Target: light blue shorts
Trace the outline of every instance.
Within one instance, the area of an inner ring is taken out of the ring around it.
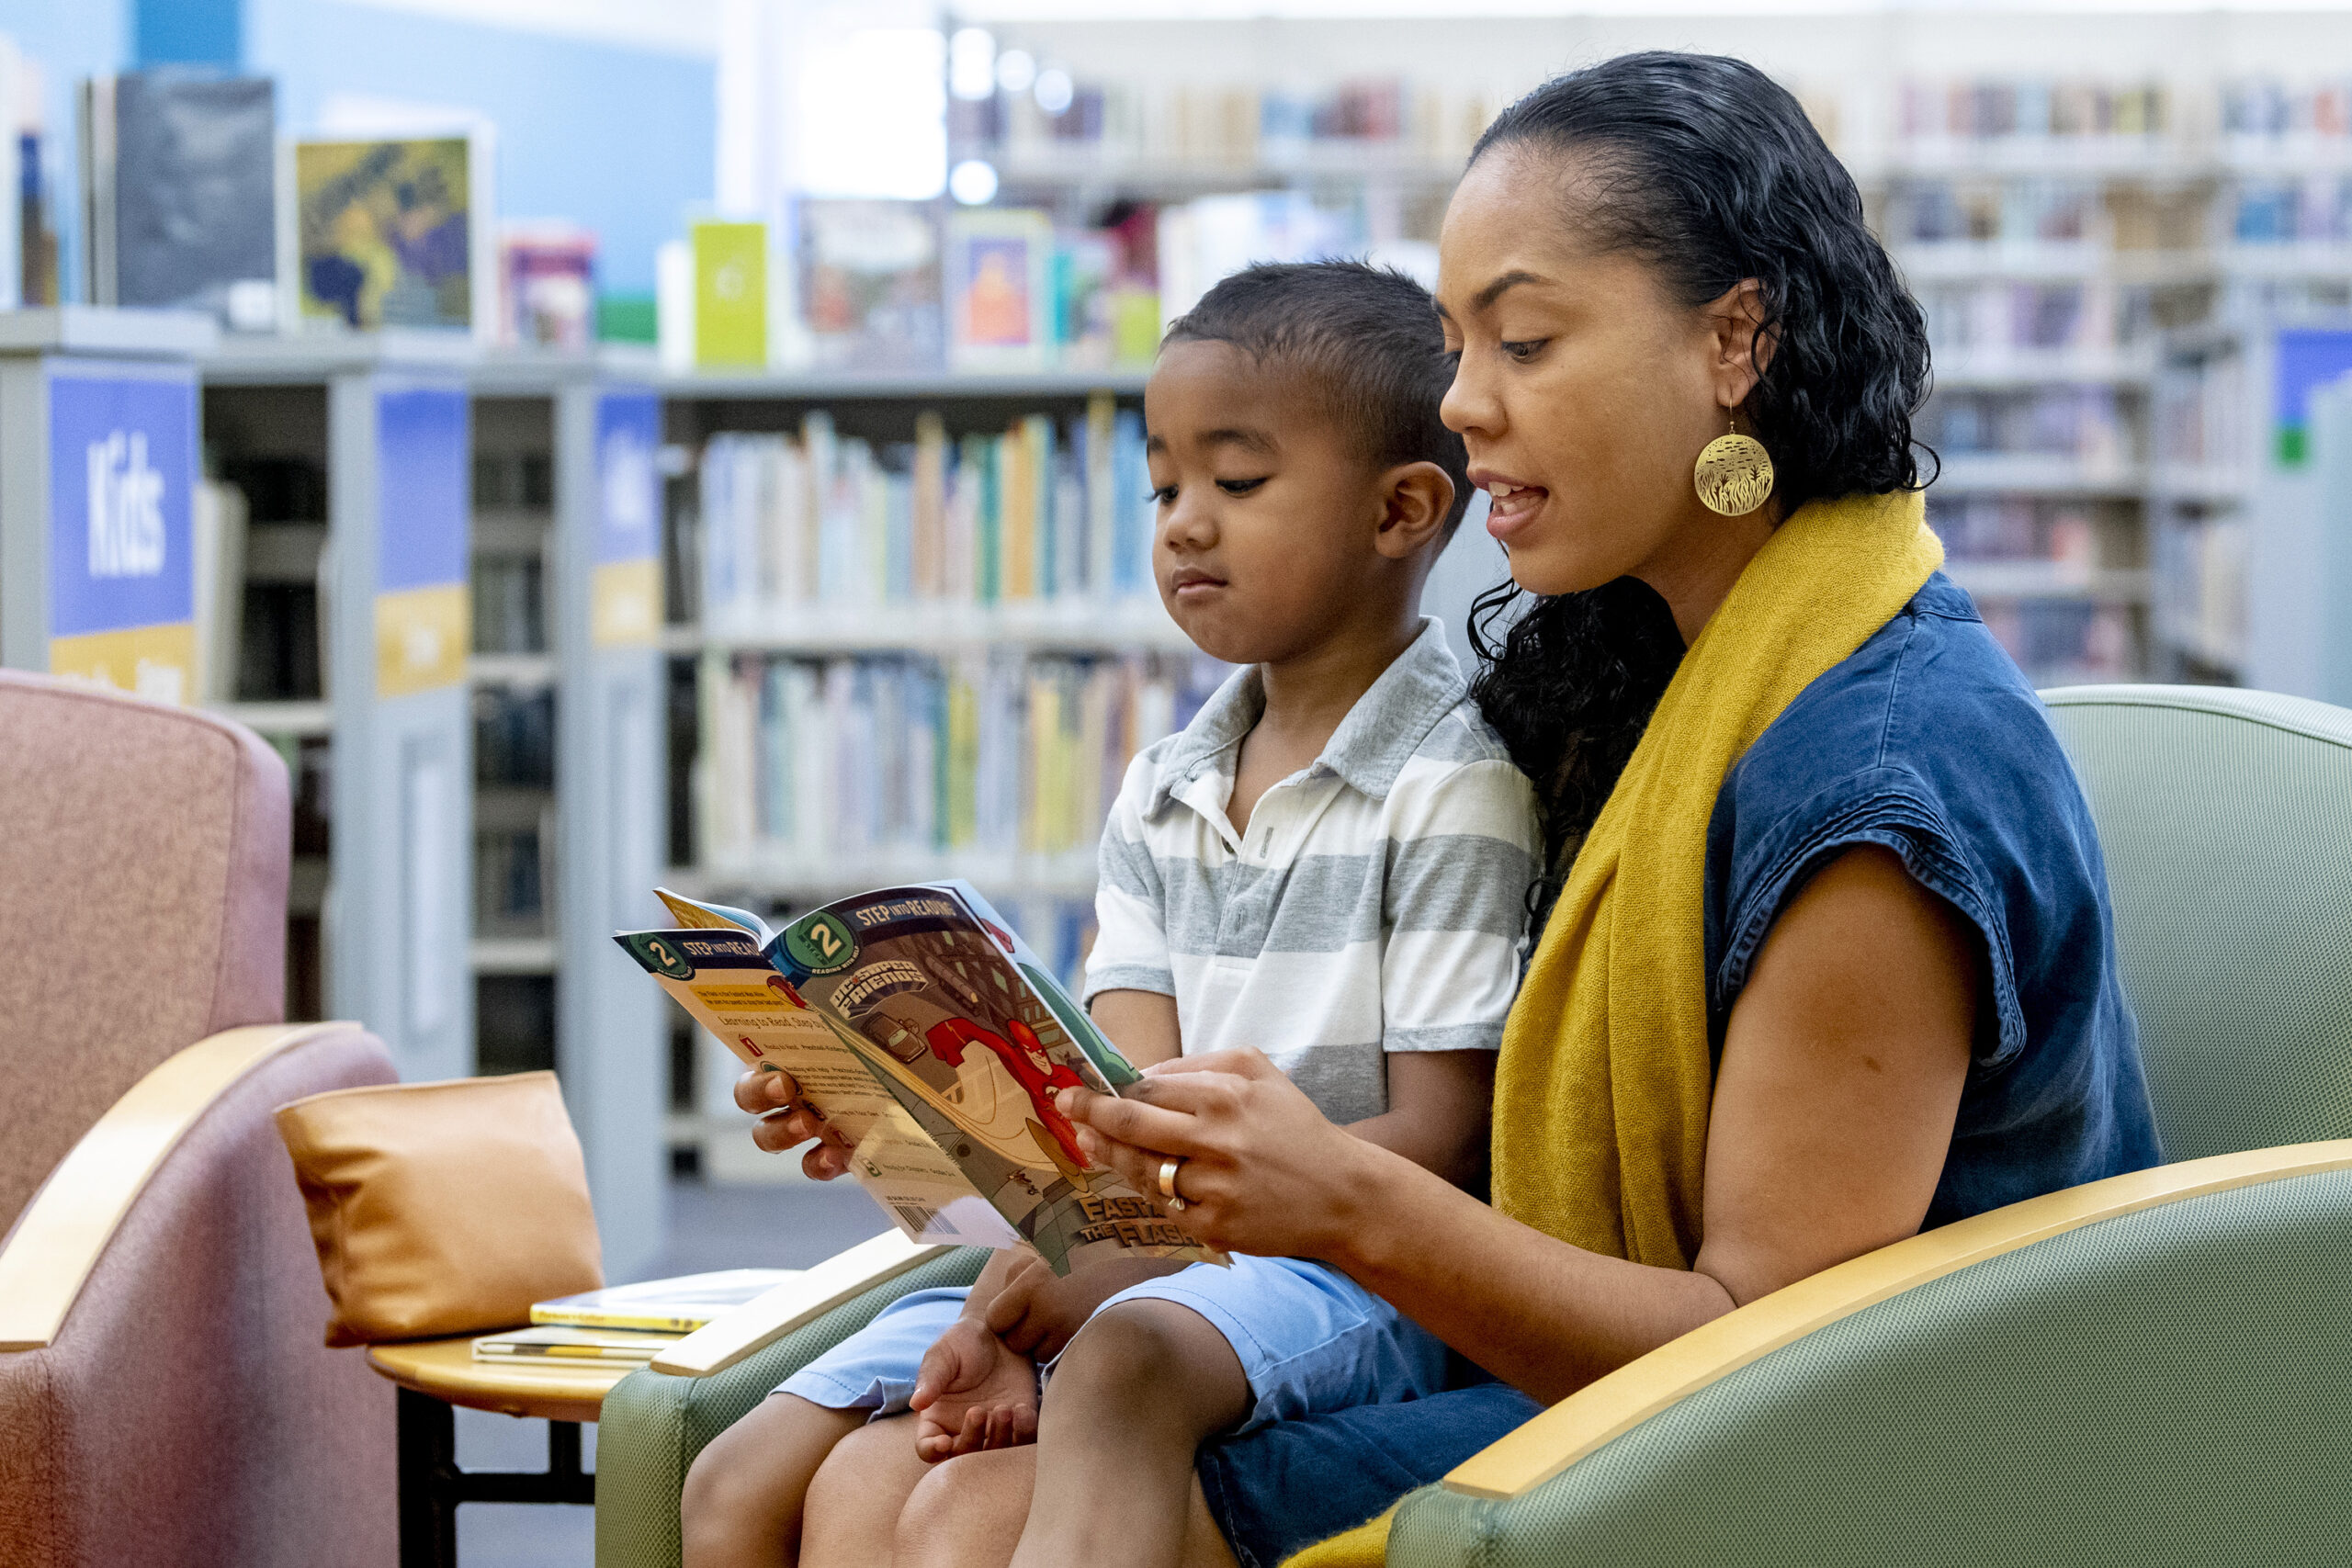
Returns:
[[[1237,1353],[1252,1393],[1252,1409],[1236,1432],[1250,1431],[1277,1420],[1423,1397],[1445,1388],[1446,1353],[1441,1342],[1344,1274],[1314,1262],[1236,1255],[1229,1269],[1204,1263],[1132,1287],[1106,1300],[1098,1312],[1135,1300],[1163,1300],[1191,1308],[1216,1327]],[[786,1380],[776,1389],[828,1408],[874,1411],[876,1418],[906,1412],[922,1357],[956,1318],[969,1292],[956,1288],[913,1292],[894,1303],[868,1325]]]

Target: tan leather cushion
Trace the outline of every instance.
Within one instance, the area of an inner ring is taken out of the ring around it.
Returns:
[[[0,949],[8,958],[0,967],[0,1231],[6,1231],[55,1164],[130,1085],[176,1051],[224,1028],[282,1018],[289,812],[286,767],[251,732],[208,716],[22,672],[0,671]]]
[[[447,1336],[521,1325],[536,1301],[601,1287],[601,1255],[582,1153],[551,1072],[342,1090],[294,1101],[277,1111],[278,1129],[293,1158],[334,1317],[327,1327],[329,1346]]]

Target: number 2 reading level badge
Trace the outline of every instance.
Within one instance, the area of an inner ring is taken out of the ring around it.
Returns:
[[[830,913],[820,912],[789,929],[785,935],[785,945],[791,959],[812,975],[829,975],[846,968],[856,961],[859,946],[845,922]]]

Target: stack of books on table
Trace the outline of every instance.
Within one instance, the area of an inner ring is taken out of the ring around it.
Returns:
[[[479,1337],[473,1343],[473,1358],[480,1360],[571,1359],[644,1366],[665,1347],[794,1277],[798,1270],[744,1268],[606,1288],[534,1304],[531,1326]]]

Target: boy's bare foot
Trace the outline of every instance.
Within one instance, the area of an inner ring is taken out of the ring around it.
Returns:
[[[1035,1366],[1029,1357],[1011,1350],[978,1319],[960,1316],[923,1356],[910,1405],[917,1415],[916,1450],[924,1461],[935,1463],[961,1454],[1028,1443],[1035,1438],[1039,1401]]]

